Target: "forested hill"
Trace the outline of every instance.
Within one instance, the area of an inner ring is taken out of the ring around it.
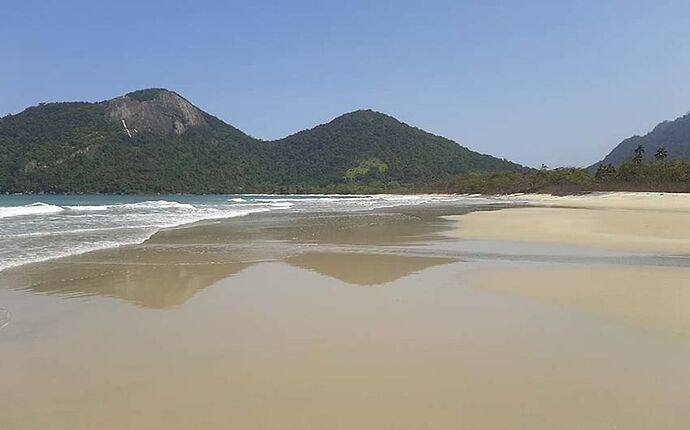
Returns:
[[[633,136],[624,140],[619,144],[601,161],[592,166],[591,169],[596,169],[598,165],[603,164],[604,165],[611,164],[616,167],[620,166],[624,161],[632,159],[635,155],[635,151],[640,145],[644,150],[644,159],[648,161],[654,160],[658,150],[663,148],[668,160],[690,160],[690,113],[671,121],[665,121],[659,124],[651,131],[643,136]]]
[[[449,140],[407,125],[387,115],[367,110],[358,111],[343,115],[326,124],[274,141],[263,141],[253,138],[196,107],[175,92],[162,89],[146,89],[99,103],[49,103],[29,108],[21,113],[0,118],[0,192],[198,193],[339,191],[398,190],[435,181],[450,175],[473,172],[519,171],[520,165],[472,151]]]

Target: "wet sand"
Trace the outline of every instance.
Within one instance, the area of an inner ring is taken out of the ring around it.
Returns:
[[[641,266],[629,267],[606,266],[584,267],[577,265],[553,265],[547,266],[523,265],[519,267],[495,267],[491,270],[478,270],[466,275],[465,280],[474,286],[533,298],[542,302],[573,309],[601,318],[623,323],[644,330],[651,330],[667,336],[690,338],[690,268]]]
[[[686,429],[690,423],[690,337],[688,268],[622,264],[555,264],[549,260],[524,262],[501,257],[504,246],[490,243],[474,253],[473,244],[451,235],[458,222],[438,217],[459,212],[413,210],[343,216],[257,217],[161,232],[144,244],[32,265],[0,273],[0,306],[12,312],[11,324],[0,330],[0,429],[228,429],[355,429]],[[492,258],[481,257],[489,245]]]

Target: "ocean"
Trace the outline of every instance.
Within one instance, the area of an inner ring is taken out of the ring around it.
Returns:
[[[275,195],[242,194],[238,195],[149,195],[131,196],[109,195],[24,195],[0,196],[0,271],[11,267],[103,249],[144,242],[158,231],[204,221],[210,222],[271,212],[336,212],[369,211],[382,208],[417,205],[444,205],[471,206],[495,204],[501,201],[476,196],[430,195]]]

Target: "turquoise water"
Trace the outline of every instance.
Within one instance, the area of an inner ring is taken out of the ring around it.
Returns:
[[[257,216],[262,213],[275,212],[337,212],[364,211],[396,206],[453,204],[460,206],[483,205],[499,202],[483,198],[458,196],[398,195],[366,195],[352,196],[330,195],[209,195],[200,196],[172,195],[127,196],[110,195],[20,195],[16,196],[0,196],[0,270],[19,265],[97,250],[142,242],[161,229],[174,227],[206,220],[217,220],[248,216]]]

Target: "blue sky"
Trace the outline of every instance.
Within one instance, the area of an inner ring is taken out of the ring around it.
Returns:
[[[276,138],[328,121],[339,114],[361,108],[370,108],[390,114],[407,123],[453,139],[470,148],[534,166],[584,165],[598,160],[623,138],[646,132],[660,121],[690,112],[690,2],[684,1],[347,1],[117,1],[25,0],[3,3],[0,26],[0,115],[15,113],[42,101],[102,100],[144,87],[165,87],[179,92],[199,107],[259,138]]]

